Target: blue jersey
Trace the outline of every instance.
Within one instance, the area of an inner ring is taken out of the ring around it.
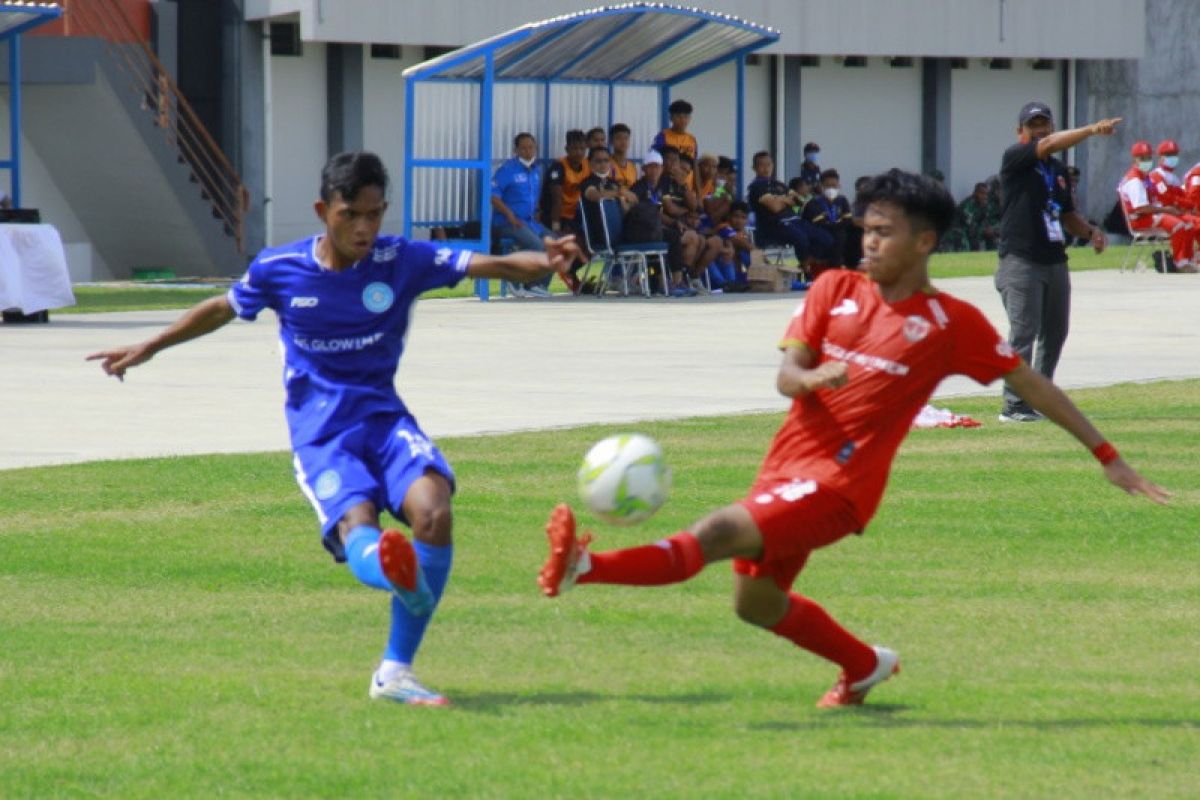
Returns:
[[[425,290],[456,285],[466,273],[471,253],[393,236],[378,236],[372,254],[340,273],[320,267],[315,255],[319,236],[262,251],[226,296],[239,317],[253,321],[264,308],[271,308],[278,316],[285,363],[286,413],[293,446],[320,442],[371,415],[382,412],[407,413],[393,383],[403,348],[413,302]]]
[[[491,189],[492,195],[500,198],[518,219],[528,223],[534,220],[541,192],[542,176],[536,162],[530,167],[526,167],[516,158],[511,158],[497,170],[492,180]]]

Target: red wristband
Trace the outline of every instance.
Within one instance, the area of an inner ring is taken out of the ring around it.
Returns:
[[[1105,441],[1093,449],[1092,453],[1095,457],[1102,465],[1106,466],[1119,458],[1118,452],[1109,442]]]

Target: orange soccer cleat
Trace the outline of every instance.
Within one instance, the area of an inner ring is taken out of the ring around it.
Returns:
[[[877,657],[877,664],[872,673],[859,681],[850,684],[844,670],[835,684],[815,705],[819,708],[828,708],[853,705],[861,705],[870,689],[889,678],[900,671],[898,655],[893,650],[876,646],[873,648]]]
[[[591,541],[591,535],[586,533],[581,537],[576,537],[576,522],[571,508],[566,503],[557,505],[553,510],[546,527],[546,531],[550,546],[550,553],[538,576],[538,582],[546,596],[554,597],[574,586],[578,576],[588,571],[590,564],[587,546]]]

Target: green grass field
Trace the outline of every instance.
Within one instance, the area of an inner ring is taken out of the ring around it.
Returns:
[[[733,618],[728,566],[716,565],[685,585],[652,589],[584,587],[557,600],[542,599],[533,581],[544,554],[543,517],[554,502],[572,498],[576,460],[610,426],[441,441],[458,474],[456,571],[417,665],[423,678],[455,700],[451,709],[414,709],[370,702],[365,689],[385,636],[387,598],[361,587],[323,554],[310,510],[291,480],[289,455],[276,453],[100,463],[0,473],[0,797],[92,797],[737,798],[1196,797],[1200,759],[1200,587],[1199,492],[1200,380],[1077,391],[1075,398],[1134,464],[1177,493],[1171,506],[1161,508],[1108,487],[1091,456],[1049,423],[1009,427],[993,422],[994,398],[956,399],[950,407],[986,422],[982,429],[917,431],[901,450],[885,505],[867,532],[814,555],[798,586],[863,636],[899,649],[905,671],[873,693],[865,708],[818,712],[812,704],[834,679],[835,668]],[[637,425],[661,441],[676,473],[673,497],[654,519],[633,529],[597,528],[599,550],[666,536],[744,491],[780,418],[758,415]]]
[[[202,287],[180,287],[169,283],[159,284],[148,283],[115,285],[81,285],[74,287],[77,306],[55,310],[54,314],[167,309],[181,309],[226,290],[224,286]],[[997,257],[994,252],[934,254],[930,264],[933,279],[990,275],[995,272]],[[1099,255],[1087,248],[1073,248],[1070,252],[1070,264],[1073,271],[1108,269],[1118,269],[1125,255],[1126,247],[1114,247]],[[464,281],[453,289],[441,289],[426,293],[425,298],[468,297],[474,293],[471,281]],[[555,277],[551,291],[566,293],[566,287]],[[499,281],[491,281],[491,296],[499,296]]]

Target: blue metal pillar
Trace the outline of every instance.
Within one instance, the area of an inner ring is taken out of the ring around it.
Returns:
[[[477,160],[483,163],[478,172],[478,190],[479,216],[481,223],[481,249],[485,255],[491,252],[491,232],[492,210],[490,198],[490,175],[492,152],[493,121],[492,116],[495,71],[493,50],[485,53],[485,67],[480,88],[480,121]],[[486,279],[476,279],[475,286],[477,297],[486,302],[490,296],[490,281]]]
[[[12,208],[22,208],[21,178],[20,137],[21,126],[22,80],[20,64],[20,35],[14,35],[8,40],[9,54],[10,116],[10,156],[9,161],[11,181]]]

